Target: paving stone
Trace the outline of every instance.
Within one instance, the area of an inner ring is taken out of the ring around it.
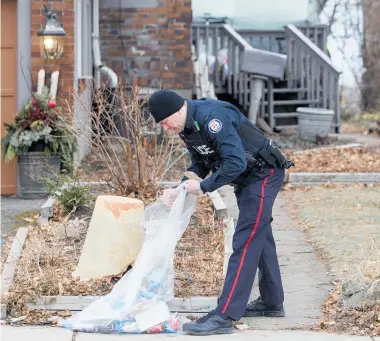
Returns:
[[[72,341],[73,332],[69,330],[61,328],[43,327],[21,327],[1,326],[1,340],[6,341],[62,341]]]

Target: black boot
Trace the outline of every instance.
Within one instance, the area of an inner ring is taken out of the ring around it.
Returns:
[[[223,334],[229,334],[233,332],[232,319],[228,318],[228,317],[214,311],[213,311],[197,321],[193,323],[187,323],[183,325],[183,331],[189,334],[194,335],[202,335]]]
[[[285,312],[282,304],[278,306],[271,306],[271,307],[264,304],[260,297],[254,301],[251,302],[247,305],[246,310],[243,316],[246,317],[258,317],[262,316],[271,317],[283,317],[285,316]]]

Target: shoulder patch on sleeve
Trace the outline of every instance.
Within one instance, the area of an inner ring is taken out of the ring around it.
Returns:
[[[222,124],[220,120],[216,119],[212,119],[208,124],[208,130],[212,133],[218,133],[222,128]]]

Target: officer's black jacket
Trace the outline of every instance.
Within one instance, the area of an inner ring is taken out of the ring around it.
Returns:
[[[222,101],[210,99],[201,99],[199,100],[187,100],[187,116],[185,129],[179,135],[185,142],[187,148],[191,154],[192,163],[188,170],[195,173],[204,180],[201,183],[201,188],[206,192],[211,192],[219,188],[224,185],[231,183],[245,172],[247,167],[246,150],[255,157],[260,150],[268,140],[236,107],[229,103]],[[212,175],[206,178],[211,171]]]

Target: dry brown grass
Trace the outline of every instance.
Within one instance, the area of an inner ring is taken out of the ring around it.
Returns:
[[[380,282],[380,246],[376,244],[374,240],[370,238],[371,242],[369,248],[367,249],[360,248],[360,252],[362,256],[363,261],[357,266],[354,272],[357,272],[357,276],[358,280],[361,280],[366,282],[378,279]],[[349,265],[346,266],[349,267]]]

